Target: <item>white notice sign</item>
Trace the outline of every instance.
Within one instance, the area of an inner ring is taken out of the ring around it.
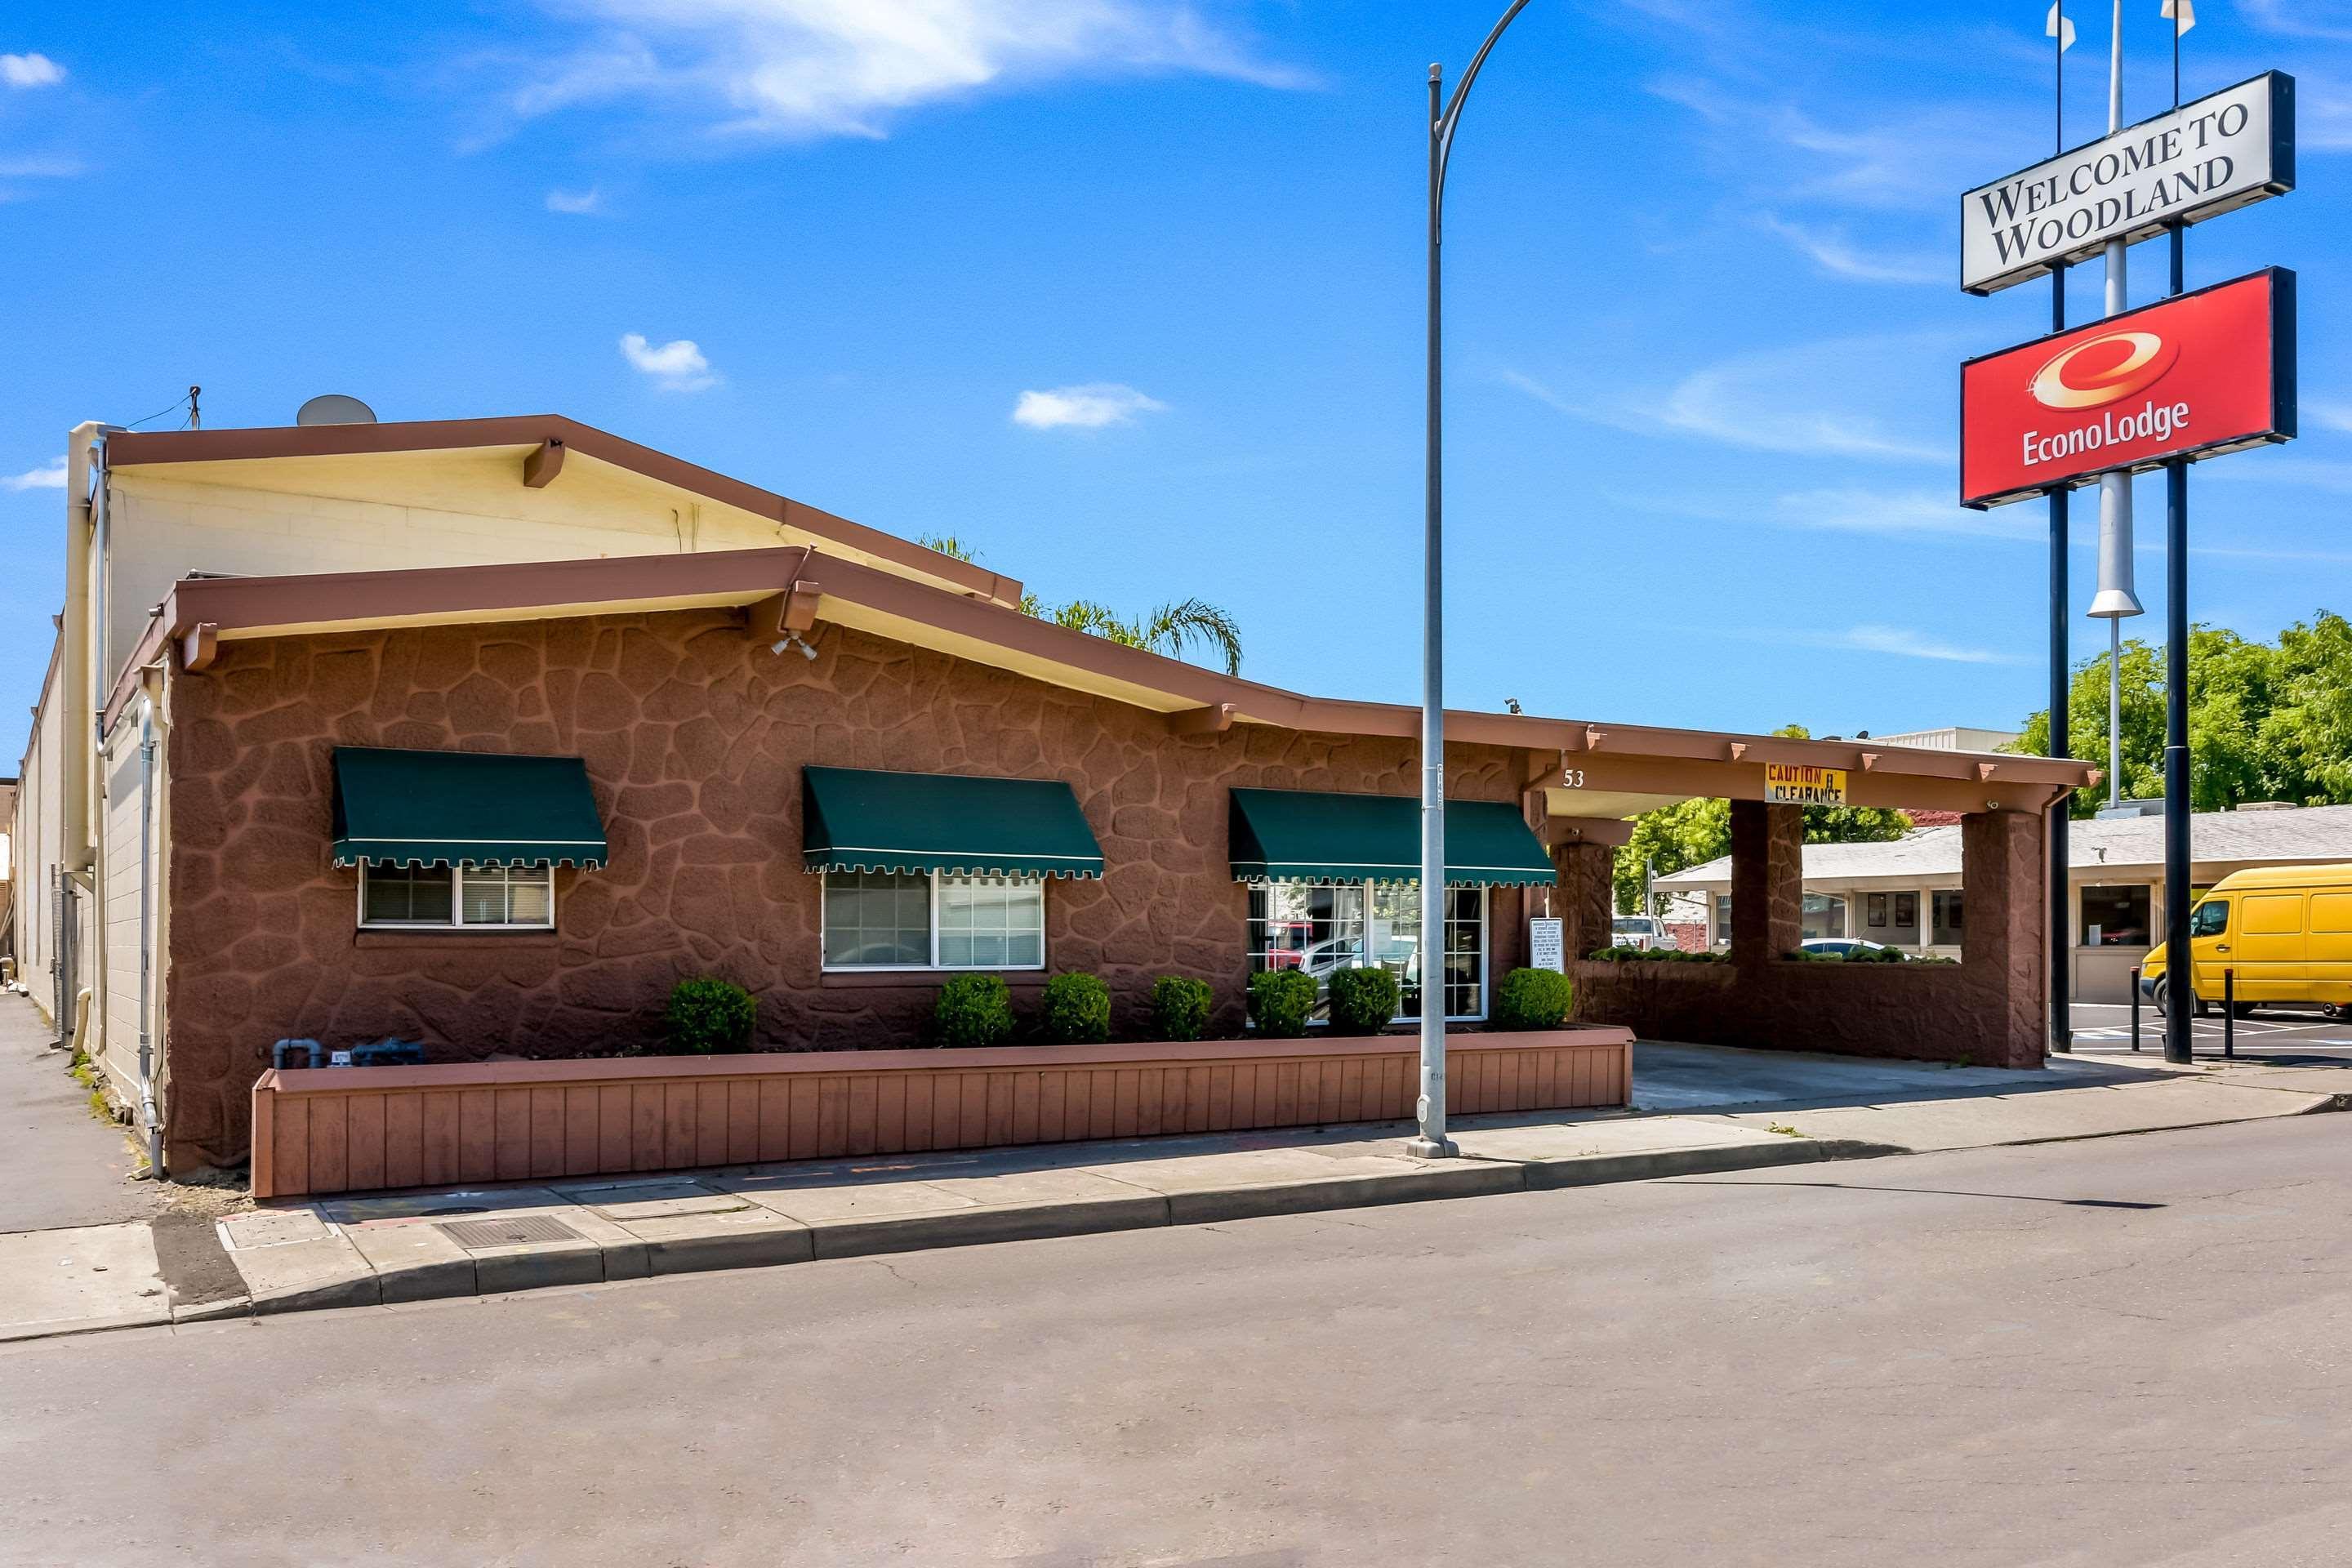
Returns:
[[[2195,223],[2292,189],[2294,184],[2294,79],[2273,71],[2151,119],[1964,195],[1962,289],[1986,295],[2095,256],[2112,238],[2134,242],[2152,237],[2172,223]]]
[[[1563,921],[1557,918],[1534,918],[1529,921],[1529,967],[1565,973]]]

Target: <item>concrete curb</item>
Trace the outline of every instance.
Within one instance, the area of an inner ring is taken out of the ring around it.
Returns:
[[[0,1338],[18,1342],[121,1328],[212,1321],[302,1311],[486,1297],[703,1271],[744,1269],[961,1247],[1674,1178],[1937,1151],[1843,1136],[1754,1135],[1738,1141],[1615,1153],[1471,1153],[1460,1160],[1308,1179],[1241,1182],[1176,1192],[1132,1188],[1133,1195],[1099,1195],[802,1220],[758,1208],[636,1220],[634,1232],[583,1207],[562,1210],[577,1240],[467,1251],[427,1226],[326,1224],[305,1211],[280,1211],[270,1222],[299,1240],[236,1251],[248,1291],[123,1318],[21,1325]],[[2243,1123],[2249,1118],[2245,1117],[1998,1141],[1967,1148],[2009,1147]],[[2278,1116],[2352,1109],[2352,1094],[2306,1096],[2309,1103]],[[561,1201],[552,1190],[534,1197]]]

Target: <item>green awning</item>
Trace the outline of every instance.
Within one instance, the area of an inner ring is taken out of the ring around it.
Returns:
[[[1068,784],[1061,782],[860,770],[810,766],[803,768],[803,863],[809,871],[940,872],[953,875],[1100,878],[1104,868],[1100,847]]]
[[[482,865],[551,863],[597,868],[608,861],[607,841],[582,758],[341,747],[333,751],[333,864],[425,865],[469,863]]]
[[[1230,860],[1235,879],[1246,881],[1289,880],[1324,883],[1357,881],[1411,882],[1420,879],[1420,802],[1411,797],[1236,788],[1232,791]],[[1557,878],[1548,853],[1516,807],[1497,802],[1448,801],[1445,805],[1446,879],[1449,886],[1552,885]]]

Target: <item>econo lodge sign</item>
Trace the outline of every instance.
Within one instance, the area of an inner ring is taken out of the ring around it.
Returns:
[[[1979,509],[2017,500],[2112,470],[2134,471],[2290,438],[2294,435],[2294,272],[2271,268],[1968,362],[1962,367],[1961,504]]]

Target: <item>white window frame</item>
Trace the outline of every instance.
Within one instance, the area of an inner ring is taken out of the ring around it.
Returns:
[[[825,958],[827,931],[825,896],[833,871],[820,872],[820,953],[821,973],[1038,973],[1046,970],[1050,956],[1045,904],[1046,889],[1055,879],[1050,877],[1002,876],[993,879],[1018,882],[1036,882],[1040,893],[1039,962],[1033,964],[945,964],[937,962],[940,950],[940,889],[942,879],[979,881],[988,879],[933,870],[923,874],[929,878],[928,923],[930,963],[915,964],[838,964]]]
[[[1480,976],[1478,986],[1482,1009],[1475,1013],[1444,1016],[1446,1023],[1480,1023],[1487,1020],[1491,1011],[1491,887],[1477,886]],[[1365,935],[1369,942],[1377,879],[1367,879],[1360,884],[1354,882],[1301,884],[1290,879],[1270,879],[1252,884],[1252,890],[1269,889],[1277,885],[1360,886],[1364,894]],[[1420,1022],[1420,1014],[1398,1014],[1390,1020],[1391,1026]],[[1427,990],[1427,944],[1422,942],[1421,953],[1424,968],[1423,989]],[[1310,1020],[1309,1027],[1328,1027],[1328,1016]],[[1245,961],[1253,963],[1260,955],[1255,948],[1245,953]],[[1443,938],[1439,948],[1443,957]],[[1368,967],[1361,963],[1351,967]],[[1415,887],[1419,884],[1398,884]],[[1253,968],[1251,973],[1262,972]],[[1448,892],[1461,889],[1449,888]]]
[[[549,898],[549,917],[544,922],[513,922],[467,923],[464,919],[464,864],[453,864],[451,920],[446,921],[371,921],[367,916],[366,883],[373,863],[362,860],[357,883],[357,928],[365,931],[509,932],[553,931],[557,927],[558,894],[552,861],[533,862],[524,867],[498,867],[502,870],[545,868]]]

